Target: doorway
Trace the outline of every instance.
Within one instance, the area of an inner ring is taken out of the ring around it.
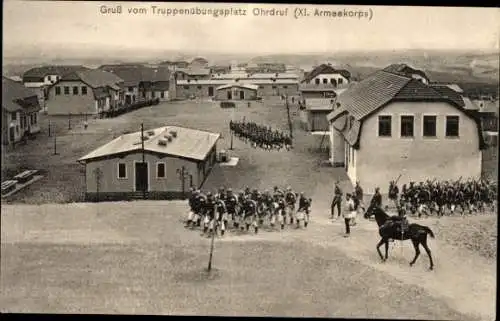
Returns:
[[[245,95],[243,90],[241,90],[240,93],[240,99],[243,100],[245,99]]]
[[[227,98],[228,100],[232,100],[232,93],[233,92],[229,91],[227,93]]]
[[[208,93],[209,97],[213,97],[214,95],[214,88],[212,87],[208,87]]]
[[[138,191],[148,191],[148,163],[144,163],[140,162],[141,163],[135,163],[135,190]]]

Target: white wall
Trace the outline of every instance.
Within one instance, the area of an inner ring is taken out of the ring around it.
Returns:
[[[367,193],[373,193],[374,187],[379,186],[384,190],[388,185],[389,181],[397,178],[401,174],[400,184],[431,179],[445,180],[471,177],[479,179],[481,172],[481,152],[479,148],[478,130],[475,121],[468,117],[463,112],[444,102],[393,102],[364,121],[361,129],[360,148],[356,156],[356,174]],[[423,115],[437,115],[437,138],[422,137]],[[414,138],[400,138],[400,115],[414,115]],[[445,115],[459,115],[459,138],[445,138]],[[392,115],[392,138],[378,137],[378,115]]]

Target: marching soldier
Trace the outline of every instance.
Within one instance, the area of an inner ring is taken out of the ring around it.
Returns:
[[[346,193],[346,207],[345,211],[343,215],[344,217],[346,233],[345,233],[344,237],[349,237],[350,233],[350,219],[354,216],[356,215],[355,208],[354,200],[352,198],[350,193]]]
[[[294,215],[296,200],[296,196],[295,192],[292,191],[291,187],[287,187],[285,197],[286,204],[287,206],[287,210],[290,222],[290,224],[293,224],[294,219]]]
[[[307,227],[309,222],[310,216],[310,208],[312,203],[312,199],[305,196],[304,193],[300,193],[299,202],[299,207],[297,211],[298,216],[297,217],[297,228],[301,227],[300,226],[300,220],[304,220],[304,227]]]
[[[189,203],[189,207],[190,209],[188,213],[188,219],[187,217],[186,227],[191,227],[194,222],[195,224],[195,214],[197,211],[197,198],[199,194],[197,192],[192,186],[190,189]]]

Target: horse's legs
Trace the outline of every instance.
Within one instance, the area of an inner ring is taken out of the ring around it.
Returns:
[[[385,243],[385,259],[384,261],[388,259],[388,254],[389,244],[389,240],[386,240]]]
[[[431,252],[427,244],[427,235],[425,235],[424,240],[423,238],[422,244],[425,250],[426,251],[430,261],[430,265],[429,269],[432,270],[433,270],[433,266],[434,266],[432,257]]]
[[[410,266],[414,266],[413,265],[416,261],[420,254],[419,244],[420,244],[418,240],[414,239],[411,239],[412,242],[415,250],[415,255],[414,259],[410,262]]]
[[[384,245],[385,240],[382,238],[379,243],[378,243],[376,248],[379,255],[382,261],[385,261],[383,256],[380,250],[380,248],[382,245],[383,243]]]

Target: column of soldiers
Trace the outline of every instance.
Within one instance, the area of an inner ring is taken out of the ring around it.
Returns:
[[[301,228],[301,221],[306,228],[310,220],[310,210],[312,202],[311,198],[306,197],[304,193],[297,194],[289,187],[284,191],[275,186],[272,192],[268,190],[261,192],[256,189],[252,190],[248,187],[238,193],[233,192],[230,188],[221,188],[215,193],[204,193],[199,190],[191,189],[189,200],[189,210],[186,227],[193,229],[200,228],[206,236],[220,232],[222,237],[228,229],[240,230],[244,232],[249,232],[251,227],[255,235],[264,224],[273,230],[279,227],[282,231],[287,223],[291,225],[295,223],[297,228]]]
[[[470,179],[466,181],[459,180],[453,181],[444,181],[440,182],[435,180],[416,183],[411,181],[409,185],[403,184],[400,192],[396,182],[391,181],[389,185],[389,199],[394,202],[397,208],[402,212],[416,214],[420,217],[424,214],[429,215],[435,214],[441,216],[448,214],[452,215],[458,210],[462,216],[466,213],[484,213],[488,206],[492,211],[495,209],[497,197],[497,185],[485,180],[476,180]]]
[[[253,122],[246,122],[244,121],[240,122],[230,121],[230,128],[231,132],[246,143],[251,143],[254,148],[259,147],[268,150],[276,149],[279,150],[283,148],[289,151],[292,147],[292,140],[290,136],[278,130],[274,130],[270,127],[259,125]]]

